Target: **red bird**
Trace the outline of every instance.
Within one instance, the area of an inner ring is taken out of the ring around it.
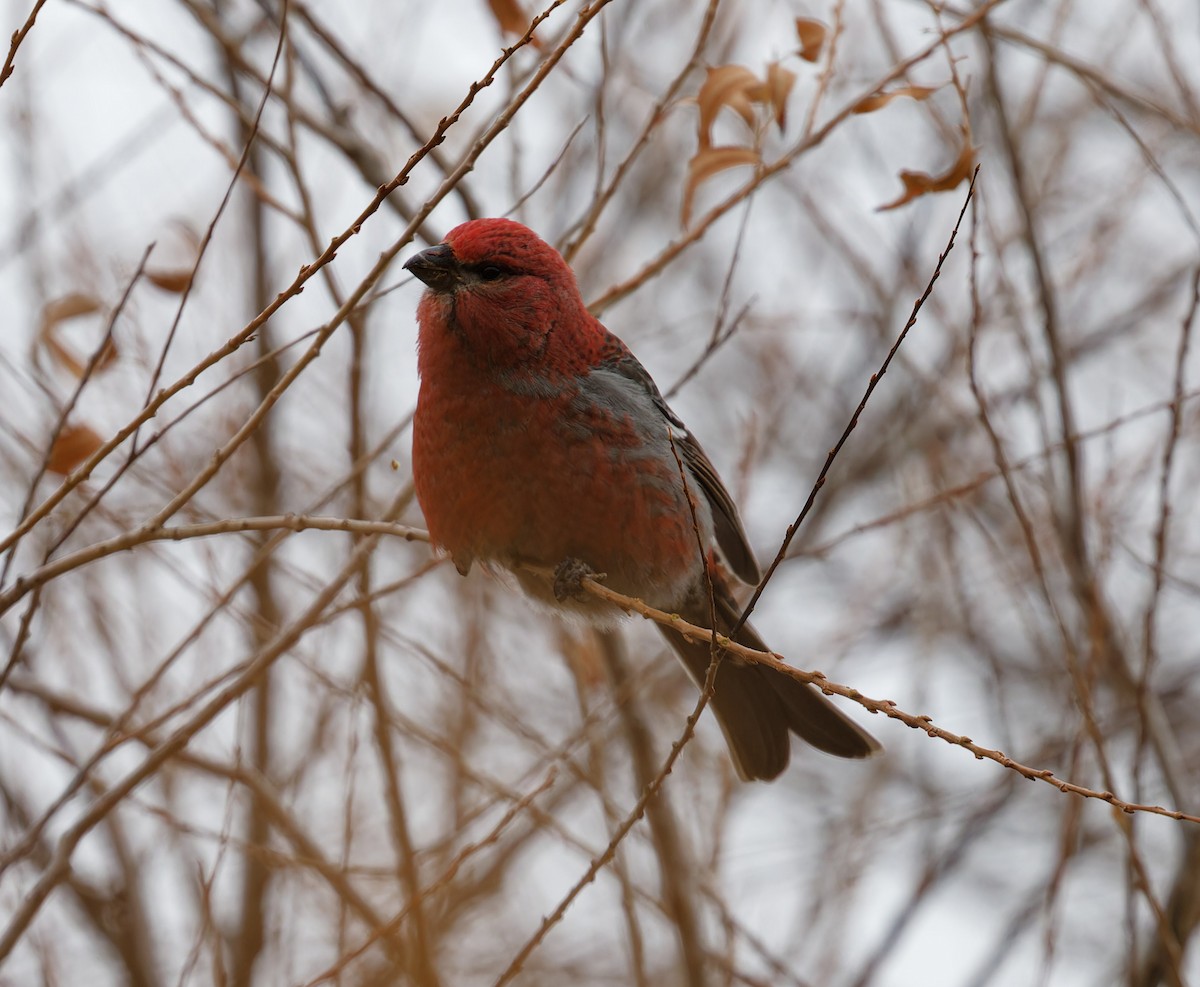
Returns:
[[[715,590],[717,631],[728,633],[739,614],[716,553],[738,578],[753,585],[761,576],[734,503],[703,450],[666,403],[650,376],[625,345],[586,310],[572,271],[557,251],[523,225],[506,219],[482,219],[459,225],[442,243],[418,253],[403,266],[428,286],[418,306],[420,388],[414,423],[413,462],[415,488],[433,543],[448,552],[462,575],[478,560],[511,568],[524,562],[553,568],[576,562],[606,576],[606,586],[702,626],[710,626],[707,566]],[[773,779],[785,769],[790,757],[789,730],[830,754],[853,758],[869,756],[880,746],[815,689],[772,669],[726,657],[718,670],[711,704],[742,779]],[[546,582],[516,568],[517,579],[532,596],[611,622],[617,611],[594,598],[558,600]],[[703,684],[710,661],[710,648],[660,627],[695,682]],[[701,556],[676,451],[684,465],[707,557]],[[742,627],[735,639],[753,649],[768,650],[751,628]]]

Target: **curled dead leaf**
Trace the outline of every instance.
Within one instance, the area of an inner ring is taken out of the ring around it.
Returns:
[[[956,160],[945,172],[935,176],[920,172],[901,171],[900,178],[904,187],[902,195],[893,201],[878,207],[877,212],[894,209],[928,193],[952,190],[964,181],[969,179],[974,169],[976,149],[969,142],[965,142]]]
[[[98,449],[103,443],[101,437],[93,430],[85,425],[68,425],[62,429],[53,445],[47,458],[46,467],[48,471],[63,476],[68,475]]]
[[[754,149],[730,146],[702,148],[689,162],[682,209],[682,223],[685,228],[689,225],[695,192],[699,185],[713,176],[727,169],[744,165],[758,165],[761,160],[760,155]]]
[[[887,105],[897,98],[905,97],[920,101],[927,99],[941,87],[904,86],[898,89],[874,94],[865,98],[853,107],[852,112],[856,114],[863,114],[873,112]]]
[[[529,24],[529,19],[525,14],[517,0],[488,0],[488,4],[495,19],[503,32],[520,36],[524,33]]]
[[[752,93],[762,88],[762,83],[749,69],[739,65],[725,65],[709,69],[697,97],[700,112],[699,127],[699,142],[702,149],[711,147],[711,127],[722,107],[729,107],[739,114],[749,127],[753,128],[755,123]]]
[[[782,131],[786,124],[786,103],[797,78],[795,73],[783,67],[777,62],[768,64],[765,80],[748,92],[750,98],[769,107],[778,127]]]
[[[163,266],[146,268],[142,274],[148,282],[163,291],[174,294],[184,294],[192,284],[203,240],[198,232],[187,219],[177,217],[172,219],[160,242],[158,251],[155,255]]]
[[[62,339],[60,334],[62,325],[72,319],[101,311],[102,307],[98,300],[91,296],[81,293],[71,293],[47,303],[43,310],[37,340],[57,364],[77,379],[83,376],[87,361],[80,358],[73,348]],[[96,371],[105,370],[116,358],[118,352],[110,336],[105,342],[96,363]]]
[[[798,53],[801,58],[810,62],[816,62],[819,58],[827,37],[828,29],[822,22],[813,19],[803,18],[796,18],[795,24],[798,38],[801,46]]]
[[[161,289],[170,293],[181,294],[185,292],[191,284],[193,271],[189,269],[166,270],[145,270],[145,277],[150,283]]]
[[[527,14],[518,0],[487,0],[490,9],[502,33],[519,37],[523,36],[528,29],[532,18]],[[541,47],[536,38],[530,38],[531,44],[536,47]]]
[[[93,313],[100,310],[100,303],[92,296],[80,293],[71,293],[60,298],[48,302],[43,310],[42,329],[43,334],[54,325],[70,318]]]

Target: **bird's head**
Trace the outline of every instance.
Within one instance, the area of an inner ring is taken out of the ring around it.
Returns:
[[[435,343],[430,337],[445,332],[458,335],[468,348],[492,364],[510,366],[543,360],[552,335],[590,324],[573,272],[557,251],[528,228],[514,221],[494,218],[469,221],[453,229],[442,242],[413,256],[403,266],[428,286],[418,309],[422,348]]]

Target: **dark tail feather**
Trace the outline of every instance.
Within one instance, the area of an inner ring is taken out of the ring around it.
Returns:
[[[718,670],[711,705],[726,738],[738,775],[744,780],[772,780],[786,768],[790,757],[790,735],[791,731],[821,751],[845,758],[864,758],[881,749],[877,741],[848,718],[815,688],[765,666],[739,662],[726,654]],[[711,659],[709,644],[695,643],[660,625],[661,629],[694,681],[702,688]],[[715,584],[717,631],[727,634],[739,615],[731,595]],[[710,615],[706,599],[685,609],[680,615],[693,624],[708,626]],[[736,642],[757,650],[769,650],[750,626],[744,626],[735,637]]]

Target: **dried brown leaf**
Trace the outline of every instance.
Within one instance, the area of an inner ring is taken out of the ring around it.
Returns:
[[[711,147],[711,127],[722,107],[729,107],[739,114],[749,127],[754,128],[755,116],[750,93],[762,88],[762,83],[749,69],[739,65],[725,65],[708,69],[706,78],[697,96],[700,111],[699,128],[699,142],[702,149]]]
[[[47,470],[58,475],[66,476],[70,473],[100,447],[103,441],[97,433],[86,425],[65,425],[54,443],[47,460]]]
[[[43,310],[42,329],[43,333],[57,324],[70,318],[93,313],[100,310],[100,304],[94,297],[80,293],[71,293],[48,303]]]
[[[797,78],[796,74],[783,67],[776,61],[768,65],[765,81],[760,82],[752,89],[747,91],[748,97],[769,107],[778,126],[782,132],[786,124],[786,106],[788,98]]]
[[[525,13],[518,0],[488,0],[488,4],[502,32],[519,36],[523,35],[529,26],[530,19]]]
[[[827,36],[828,28],[821,22],[813,19],[803,18],[797,18],[795,23],[798,37],[801,45],[798,53],[801,58],[810,62],[816,62],[819,58]]]
[[[86,363],[59,335],[62,324],[74,318],[99,312],[102,306],[94,297],[81,293],[71,293],[48,303],[44,308],[37,339],[58,365],[77,378],[82,377]],[[103,370],[115,360],[117,355],[116,347],[109,338],[96,364],[96,370]]]
[[[531,18],[525,11],[519,0],[487,0],[492,13],[503,33],[519,37],[524,36],[531,22]],[[541,48],[540,41],[535,37],[530,39],[530,44],[537,48]]]
[[[111,335],[104,340],[101,351],[94,367],[94,372],[99,372],[108,368],[118,358],[118,351],[115,343]]]
[[[944,173],[934,176],[919,172],[902,171],[899,176],[904,186],[904,193],[894,201],[877,207],[878,212],[897,208],[925,194],[952,190],[964,181],[969,179],[974,169],[976,148],[965,142],[955,162]]]
[[[682,209],[682,222],[685,228],[689,225],[695,192],[699,185],[713,176],[727,169],[744,165],[758,165],[761,159],[758,152],[750,148],[723,146],[701,149],[689,162]]]
[[[941,88],[939,87],[906,86],[886,92],[880,92],[865,98],[853,107],[852,112],[856,114],[863,114],[873,112],[887,105],[894,100],[901,97],[905,97],[920,101],[927,99]]]
[[[165,291],[176,294],[181,294],[187,290],[191,283],[193,271],[189,269],[161,270],[145,270],[145,277],[150,283]]]

